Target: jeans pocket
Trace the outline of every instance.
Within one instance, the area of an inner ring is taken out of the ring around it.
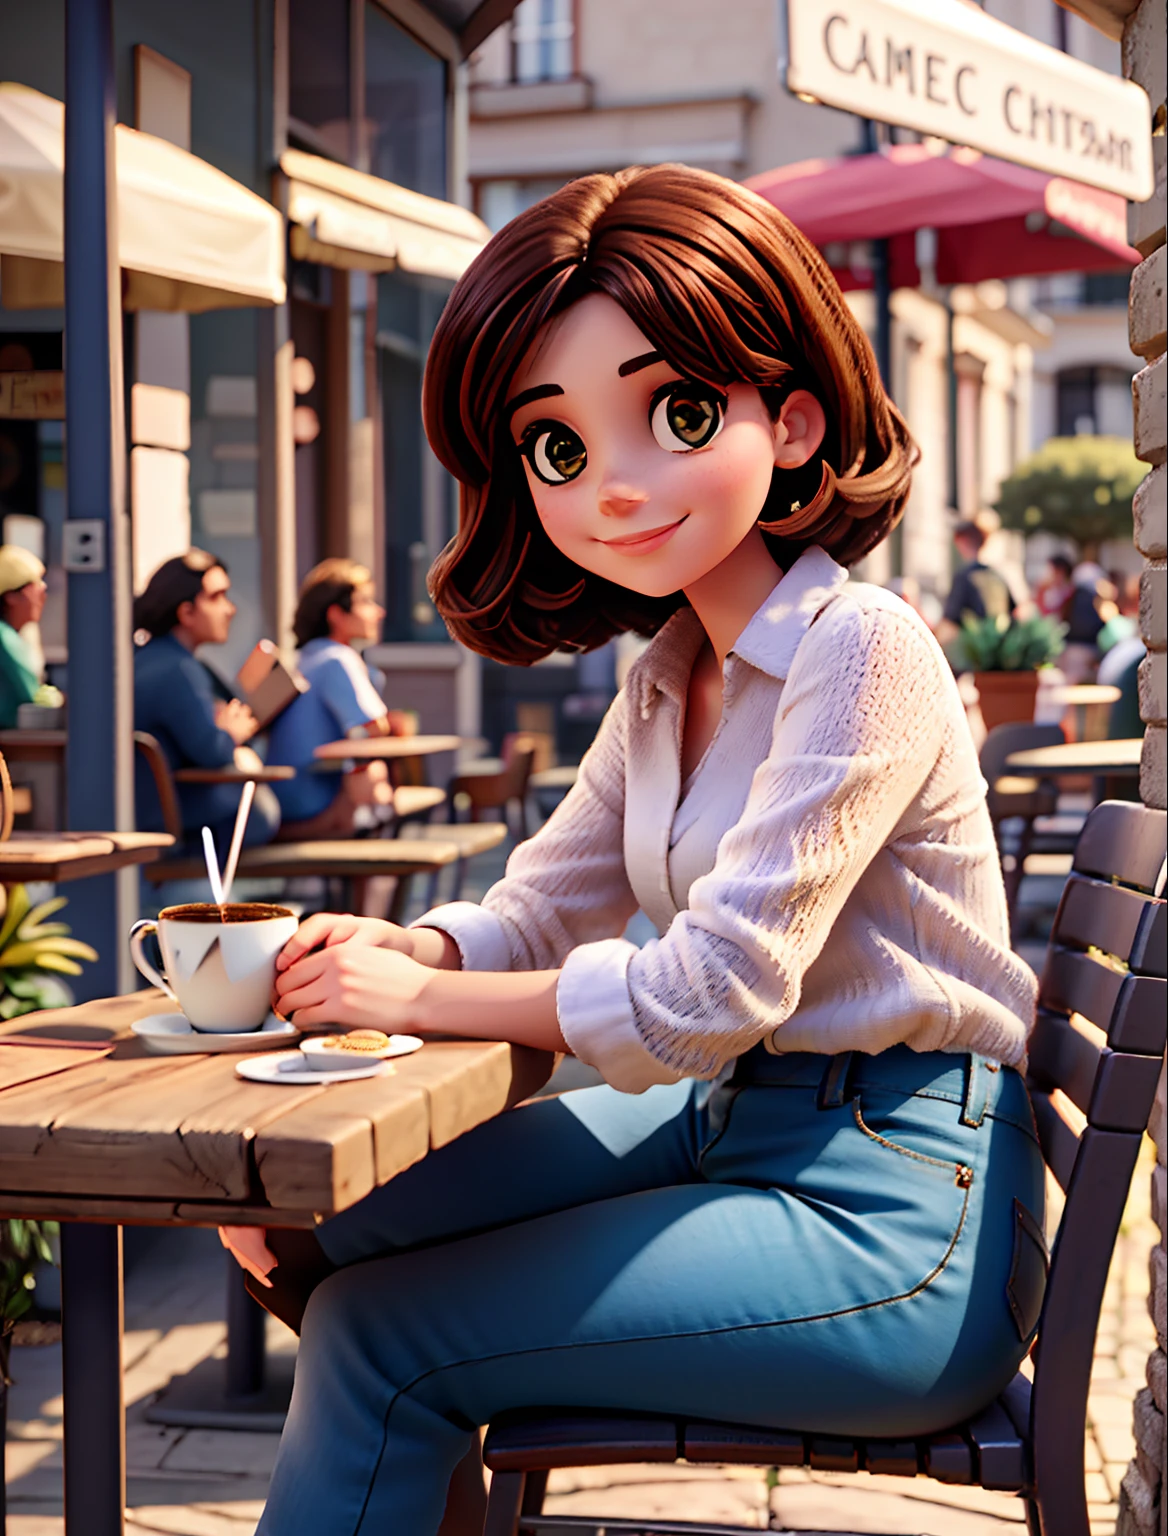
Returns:
[[[973,1170],[966,1164],[956,1159],[935,1156],[902,1144],[873,1128],[864,1117],[861,1099],[858,1095],[852,1102],[853,1115],[857,1128],[871,1141],[902,1158],[943,1171],[951,1172],[956,1187],[968,1190],[973,1180]]]
[[[1050,1262],[1048,1250],[1042,1230],[1031,1212],[1015,1197],[1014,1202],[1014,1237],[1012,1261],[1007,1286],[1007,1298],[1021,1341],[1027,1345],[1036,1331],[1042,1308]]]

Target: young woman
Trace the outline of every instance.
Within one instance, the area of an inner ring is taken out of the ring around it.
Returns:
[[[377,602],[371,572],[352,560],[332,557],[310,570],[301,588],[293,627],[298,647],[298,665],[310,688],[278,716],[270,728],[268,762],[297,767],[296,779],[275,786],[284,817],[279,839],[292,840],[347,837],[363,822],[371,827],[380,813],[392,814],[392,793],[385,762],[371,762],[338,776],[312,771],[316,746],[352,735],[384,735],[405,729],[405,722],[397,712],[391,715],[355,645],[377,641],[386,612]]]
[[[462,641],[512,663],[596,644],[627,627],[656,635],[604,721],[572,792],[481,903],[435,909],[408,931],[349,917],[314,917],[281,956],[280,1002],[299,1022],[456,1032],[572,1052],[601,1071],[606,1085],[525,1106],[472,1132],[317,1229],[322,1259],[337,1269],[309,1299],[291,1408],[260,1532],[436,1532],[449,1478],[479,1426],[500,1410],[544,1403],[607,1406],[854,1434],[915,1435],[974,1411],[1007,1383],[1029,1344],[1042,1292],[1042,1166],[1021,1077],[1035,981],[1009,948],[1002,883],[972,742],[948,665],[923,623],[897,598],[849,581],[846,568],[881,540],[903,511],[915,449],[881,388],[871,351],[818,253],[778,212],[747,190],[701,171],[662,166],[575,181],[501,230],[454,290],[433,342],[424,391],[429,440],[462,486],[461,528],[432,573],[433,598]],[[235,1230],[224,1235],[253,1274],[282,1282],[268,1244]],[[639,905],[661,936],[637,950],[620,935]]]

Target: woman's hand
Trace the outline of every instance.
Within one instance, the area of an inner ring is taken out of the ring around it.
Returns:
[[[277,972],[283,972],[315,949],[347,944],[398,950],[406,954],[413,953],[413,935],[406,929],[383,920],[347,914],[316,913],[305,920],[277,957]]]
[[[270,1288],[272,1283],[267,1277],[270,1270],[276,1267],[278,1261],[266,1244],[266,1235],[263,1228],[250,1226],[225,1226],[218,1229],[222,1244],[232,1255],[243,1269],[254,1277],[263,1285]]]
[[[306,955],[281,970],[276,979],[276,1012],[302,1028],[322,1024],[350,1027],[375,1027],[390,1032],[421,1027],[421,998],[435,972],[398,950],[353,941],[336,943]]]

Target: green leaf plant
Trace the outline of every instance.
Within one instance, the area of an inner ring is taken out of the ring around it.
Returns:
[[[81,974],[80,961],[97,959],[97,954],[89,945],[70,937],[70,925],[48,920],[66,904],[66,898],[57,896],[33,908],[24,885],[16,884],[0,900],[4,919],[0,923],[0,1019],[7,1020],[36,1010],[71,1005],[72,995],[61,977]]]
[[[1011,672],[1032,671],[1054,663],[1063,650],[1066,626],[1050,618],[1037,616],[1013,621],[1003,616],[996,619],[967,616],[952,644],[953,658],[962,669],[976,672],[1007,671]]]

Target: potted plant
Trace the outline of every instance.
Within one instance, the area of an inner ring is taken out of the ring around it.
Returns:
[[[952,646],[952,658],[957,666],[973,673],[986,731],[1005,723],[1033,721],[1040,668],[1053,664],[1063,649],[1065,626],[1050,618],[1038,616],[1012,621],[1003,615],[996,619],[966,617]]]
[[[81,974],[80,960],[95,960],[98,956],[91,946],[71,937],[69,924],[49,921],[66,903],[65,897],[55,897],[33,908],[24,885],[18,883],[7,890],[0,889],[0,1020],[6,1020],[41,1009],[70,1006],[74,998],[62,976]]]

